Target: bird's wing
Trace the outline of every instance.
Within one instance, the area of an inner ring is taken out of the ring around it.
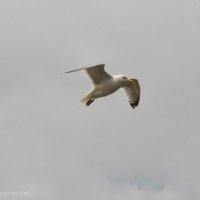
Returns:
[[[78,69],[72,70],[64,73],[69,73],[81,70],[85,70],[87,74],[90,78],[93,84],[96,85],[113,77],[107,73],[104,69],[105,68],[105,64],[99,64],[91,66],[90,66]]]
[[[107,73],[104,69],[105,68],[105,64],[98,64],[96,65],[95,65],[85,68],[86,73],[87,73],[91,80],[94,85],[96,85],[109,79],[113,77]]]
[[[130,79],[134,81],[130,86],[124,87],[124,90],[128,98],[128,100],[130,104],[133,109],[137,106],[138,106],[140,99],[140,88],[139,83],[137,79]]]

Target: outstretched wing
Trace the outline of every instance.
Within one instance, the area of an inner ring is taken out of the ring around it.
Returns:
[[[99,64],[97,65],[96,65],[85,68],[86,73],[87,73],[91,80],[94,85],[96,85],[109,79],[113,77],[107,73],[104,69],[105,68],[105,64]]]
[[[113,77],[107,73],[104,69],[105,68],[105,64],[96,64],[98,65],[94,65],[78,69],[72,70],[64,73],[69,73],[81,70],[85,70],[87,74],[91,80],[94,85],[96,85]]]
[[[125,92],[128,98],[128,100],[130,104],[133,109],[137,106],[138,106],[140,99],[140,88],[139,83],[137,79],[129,79],[134,81],[133,82],[130,86],[124,87]]]

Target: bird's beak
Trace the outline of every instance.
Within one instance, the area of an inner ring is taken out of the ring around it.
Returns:
[[[131,84],[135,81],[134,80],[128,79],[128,83]]]

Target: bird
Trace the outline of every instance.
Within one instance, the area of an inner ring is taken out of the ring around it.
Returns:
[[[115,75],[113,76],[106,72],[105,69],[105,64],[95,64],[97,65],[93,65],[73,70],[65,72],[65,74],[66,74],[82,70],[84,70],[91,80],[92,84],[92,88],[91,89],[87,94],[82,97],[81,102],[86,104],[84,105],[88,106],[91,105],[97,98],[104,97],[111,94],[115,92],[121,88],[124,90],[126,95],[127,95],[130,106],[134,109],[138,106],[140,99],[140,87],[139,83],[137,79],[130,79],[123,75]]]

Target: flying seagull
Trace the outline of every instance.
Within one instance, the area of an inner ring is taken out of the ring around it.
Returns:
[[[118,89],[123,88],[128,98],[128,100],[130,104],[133,109],[137,106],[138,106],[140,98],[140,88],[139,83],[137,79],[128,79],[126,76],[122,75],[118,75],[112,76],[109,74],[104,70],[105,66],[105,64],[96,64],[98,65],[94,65],[73,70],[65,72],[66,73],[70,73],[82,70],[84,70],[92,81],[92,88],[81,100],[82,103],[85,103],[86,106],[88,106],[92,103],[93,103],[95,99],[109,95],[117,91]]]

